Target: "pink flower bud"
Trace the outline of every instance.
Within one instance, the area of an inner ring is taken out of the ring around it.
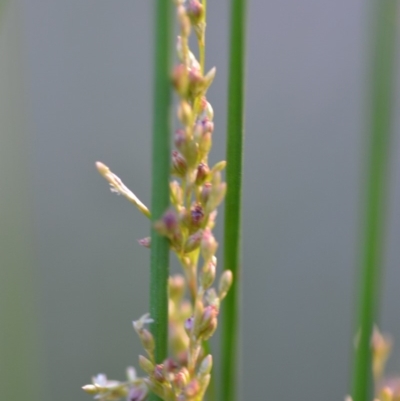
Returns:
[[[183,129],[179,129],[175,132],[174,141],[175,147],[180,151],[182,152],[182,150],[185,145],[187,141],[187,139],[185,131]]]
[[[196,204],[191,210],[191,220],[192,226],[196,227],[200,227],[202,222],[203,222],[204,216],[204,212],[202,207],[200,204]]]
[[[202,230],[200,230],[190,236],[185,244],[184,248],[184,252],[187,253],[189,253],[193,251],[199,247],[201,242],[203,233]]]
[[[185,390],[185,393],[189,400],[190,399],[194,397],[199,393],[200,389],[200,385],[197,379],[193,379],[187,386]]]
[[[205,182],[208,177],[210,170],[206,163],[200,163],[197,168],[196,179],[195,183],[197,184],[195,185],[201,185]]]
[[[172,154],[172,173],[180,177],[182,177],[186,174],[187,170],[187,164],[185,158],[177,151],[173,151]]]
[[[156,365],[153,372],[155,380],[159,382],[163,382],[165,381],[163,365],[161,364],[157,364],[159,365]]]
[[[197,0],[189,0],[188,4],[187,5],[187,13],[191,21],[194,25],[197,25],[202,19],[204,15],[204,10],[202,4]]]
[[[151,244],[151,238],[149,237],[144,237],[146,238],[139,239],[138,242],[140,245],[146,248],[150,248]]]

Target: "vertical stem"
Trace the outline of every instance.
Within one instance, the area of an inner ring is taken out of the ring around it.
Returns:
[[[158,220],[166,210],[169,204],[170,141],[170,106],[171,102],[170,71],[172,23],[172,2],[168,0],[158,0],[154,1],[155,9],[155,30],[154,79],[153,140],[152,159],[152,200],[151,204],[152,216],[152,222]],[[167,357],[168,345],[168,300],[167,287],[169,271],[169,244],[167,238],[160,236],[152,227],[151,238],[151,261],[150,284],[150,314],[153,319],[152,330],[155,340],[155,359],[158,364]],[[152,400],[158,400],[156,396],[152,395]]]
[[[241,228],[242,168],[244,117],[244,77],[245,55],[245,34],[246,0],[231,0],[229,86],[228,95],[227,152],[227,169],[226,173],[227,189],[225,208],[224,235],[224,269],[229,269],[233,272],[234,282],[223,305],[222,324],[222,344],[221,401],[235,401],[238,397],[238,352],[239,314],[240,310],[239,305],[240,297],[239,286],[241,277]]]
[[[381,276],[384,232],[385,209],[387,198],[391,121],[393,105],[394,72],[397,6],[398,0],[374,0],[373,36],[370,105],[370,111],[371,119],[368,124],[369,134],[369,151],[366,181],[366,206],[363,225],[364,234],[361,264],[357,329],[359,333],[358,345],[354,355],[353,380],[353,401],[369,401],[372,397],[371,349],[370,344],[373,326],[378,314]]]

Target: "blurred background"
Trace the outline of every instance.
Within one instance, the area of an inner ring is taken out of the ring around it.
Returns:
[[[123,379],[126,365],[136,365],[141,348],[130,322],[148,311],[148,285],[149,253],[135,241],[150,234],[148,221],[124,199],[110,193],[106,182],[96,173],[94,162],[101,159],[148,205],[150,200],[150,157],[152,73],[152,2],[143,0],[0,0],[0,400],[83,401],[92,399],[79,388],[101,371],[116,379]],[[348,392],[350,358],[352,349],[352,322],[364,157],[365,105],[368,51],[368,2],[341,0],[250,1],[248,17],[248,44],[244,198],[242,356],[243,399],[338,401]],[[400,373],[400,256],[400,114],[396,112],[391,163],[391,186],[385,260],[386,270],[381,328],[399,340],[389,370]],[[217,76],[208,97],[214,107],[216,127],[211,162],[225,158],[227,86],[228,0],[208,1],[207,68],[217,66]],[[216,236],[221,239],[222,209]],[[400,76],[398,72],[396,95],[400,94]]]

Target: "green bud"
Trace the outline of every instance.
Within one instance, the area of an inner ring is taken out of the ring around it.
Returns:
[[[139,337],[144,348],[151,358],[153,357],[153,353],[155,348],[155,344],[153,335],[146,329],[143,329],[138,332]]]
[[[209,261],[204,264],[200,278],[201,286],[202,284],[203,289],[208,289],[213,283],[215,279],[216,273],[216,269],[217,259],[214,255]]]
[[[213,235],[211,231],[212,230],[207,229],[205,231],[204,229],[203,237],[201,243],[201,251],[203,258],[205,262],[209,261],[215,254],[217,250],[218,246],[218,244]]]
[[[178,110],[178,117],[181,122],[184,126],[188,126],[192,120],[192,118],[193,114],[192,109],[189,103],[183,100],[179,103]]]
[[[226,161],[221,161],[217,163],[212,167],[211,171],[213,175],[218,171],[221,171],[225,169],[226,165]]]
[[[182,203],[183,196],[182,189],[177,181],[173,181],[171,182],[170,183],[170,194],[171,204],[173,204],[175,206],[181,205]]]
[[[193,330],[193,334],[196,336],[198,336],[200,331],[200,327],[203,319],[204,309],[203,303],[199,300],[196,301],[194,316],[194,320],[193,325],[194,325]]]
[[[153,363],[148,359],[145,357],[141,355],[139,355],[139,365],[144,372],[151,376],[153,375],[155,367]]]

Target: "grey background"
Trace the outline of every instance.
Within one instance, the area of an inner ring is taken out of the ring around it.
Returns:
[[[152,71],[152,2],[143,0],[14,0],[2,19],[0,51],[5,55],[0,73],[4,81],[13,83],[0,97],[22,112],[4,112],[4,121],[11,120],[9,129],[3,124],[1,138],[4,154],[1,166],[5,182],[1,189],[4,235],[1,269],[4,286],[13,290],[1,292],[3,309],[1,350],[2,384],[9,400],[20,399],[23,391],[33,400],[81,401],[91,399],[79,389],[94,373],[105,372],[112,378],[123,378],[125,366],[135,364],[141,349],[130,322],[148,310],[148,278],[149,252],[136,244],[136,239],[149,235],[149,223],[126,201],[111,194],[93,166],[96,159],[108,164],[145,203],[149,203]],[[353,311],[364,143],[368,14],[367,2],[356,0],[253,1],[249,3],[244,196],[243,201],[243,284],[242,353],[243,399],[331,401],[341,400],[348,391]],[[224,158],[227,90],[228,1],[208,0],[207,67],[217,66],[217,78],[208,95],[215,111],[215,130],[212,163]],[[399,177],[400,161],[399,122],[397,117],[392,153],[391,194],[386,259],[385,297],[383,303],[383,329],[400,339],[399,286],[400,196]],[[399,350],[392,359],[391,370],[400,371]],[[14,60],[6,69],[4,60]]]

